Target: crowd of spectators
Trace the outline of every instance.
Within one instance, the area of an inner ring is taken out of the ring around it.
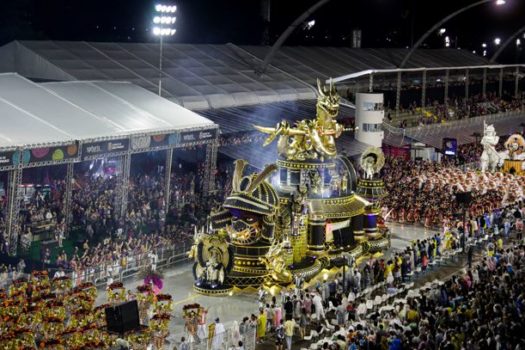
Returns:
[[[472,270],[457,274],[442,283],[424,288],[418,293],[374,315],[370,319],[352,320],[349,326],[343,323],[322,345],[322,349],[465,349],[521,349],[525,344],[522,331],[525,326],[524,309],[525,305],[524,284],[525,247],[517,245],[510,248],[498,251],[495,256],[486,258]],[[344,305],[342,297],[340,304]]]
[[[156,263],[165,256],[172,256],[176,254],[183,254],[190,246],[194,235],[187,231],[171,228],[164,233],[156,231],[148,234],[141,234],[133,233],[116,235],[96,244],[92,244],[86,239],[81,247],[76,247],[71,257],[68,257],[64,250],[59,254],[54,262],[62,270],[70,272],[75,285],[85,282],[91,282],[110,281],[121,277],[120,273],[125,269],[133,267],[138,269],[145,266],[150,266]]]
[[[221,203],[224,195],[231,189],[231,178],[232,170],[230,165],[218,167],[216,175],[217,191],[207,196],[200,196],[203,171],[200,167],[194,171],[180,164],[174,164],[171,180],[170,207],[165,208],[165,187],[164,168],[160,166],[141,173],[132,173],[130,177],[128,202],[126,214],[121,216],[118,190],[120,177],[106,174],[95,175],[89,172],[82,174],[76,174],[73,184],[71,211],[72,215],[71,232],[78,232],[75,236],[66,237],[64,227],[63,212],[65,185],[65,180],[48,181],[45,192],[40,187],[23,200],[20,220],[21,240],[28,248],[36,233],[34,227],[45,225],[50,234],[39,238],[57,240],[59,247],[55,253],[44,247],[40,253],[42,262],[56,266],[73,273],[82,281],[99,279],[110,276],[134,259],[133,264],[142,264],[146,262],[145,252],[152,252],[158,255],[160,248],[166,249],[188,247],[193,237],[195,227],[203,227],[211,209]],[[68,238],[77,240],[72,242],[74,251],[67,254],[62,241]],[[0,224],[4,223],[6,204],[6,198],[2,196]],[[7,252],[8,248],[5,243],[2,251]]]
[[[472,96],[468,98],[450,98],[446,104],[435,101],[428,101],[425,108],[418,107],[417,103],[413,102],[407,106],[400,107],[400,115],[397,120],[394,120],[394,113],[391,109],[386,111],[387,119],[391,122],[403,128],[408,127],[418,126],[445,122],[504,112],[517,111],[523,109],[523,104],[525,96],[505,100],[499,97],[494,93],[488,93],[484,96],[480,94]]]
[[[395,254],[389,259],[371,259],[362,266],[348,269],[345,276],[338,274],[335,279],[304,289],[282,290],[280,296],[269,297],[264,292],[260,292],[259,314],[244,318],[240,325],[241,335],[251,328],[256,330],[258,340],[269,346],[274,342],[277,349],[291,349],[293,345],[307,348],[340,350],[348,349],[522,349],[525,345],[525,339],[521,333],[525,325],[525,281],[525,248],[520,240],[512,246],[504,247],[502,239],[495,230],[494,242],[488,244],[477,264],[472,263],[473,244],[469,248],[467,268],[455,273],[451,278],[427,284],[417,290],[410,290],[414,285],[406,282],[418,271],[425,271],[437,259],[448,252],[456,250],[460,243],[458,236],[448,237],[444,234],[437,234],[424,240],[418,240],[401,252]],[[397,299],[381,297],[382,293],[389,295],[398,294]]]
[[[4,263],[0,264],[0,289],[8,286],[10,282],[25,275],[25,271],[26,265],[23,259],[21,259],[18,264]]]
[[[428,227],[440,227],[465,211],[469,217],[478,218],[487,213],[492,213],[497,209],[521,201],[524,197],[524,191],[525,183],[523,178],[509,174],[497,173],[477,173],[473,171],[465,171],[450,165],[426,161],[413,161],[396,158],[388,158],[383,170],[385,185],[389,195],[383,201],[383,215],[389,220],[405,223],[421,223]],[[457,193],[472,192],[471,201],[465,208],[457,200]]]
[[[126,266],[146,265],[149,259],[158,259],[161,250],[188,249],[193,238],[194,228],[203,226],[211,209],[220,199],[221,191],[216,196],[198,197],[197,179],[193,172],[172,172],[170,206],[166,213],[164,189],[165,183],[162,171],[153,174],[133,176],[130,180],[130,193],[127,212],[123,218],[113,214],[113,207],[116,184],[113,179],[98,179],[98,192],[92,188],[79,190],[75,208],[77,208],[74,223],[86,228],[86,240],[79,249],[75,247],[75,252],[71,259],[61,259],[57,264],[75,271],[75,276],[81,280],[88,278],[92,280],[117,275],[120,269]],[[93,198],[92,203],[85,205],[85,198]],[[155,253],[157,257],[148,257],[148,253]],[[90,197],[87,193],[99,193]]]

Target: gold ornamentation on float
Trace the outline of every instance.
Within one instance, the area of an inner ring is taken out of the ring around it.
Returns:
[[[318,94],[318,98],[316,106],[316,119],[310,120],[302,120],[296,123],[293,127],[285,120],[277,124],[275,128],[258,126],[255,126],[256,129],[269,135],[262,146],[266,146],[273,142],[277,136],[279,136],[278,147],[277,145],[279,155],[289,160],[303,161],[311,159],[318,159],[333,158],[337,155],[335,139],[339,137],[344,129],[342,125],[337,123],[335,120],[339,112],[339,104],[340,98],[331,79],[328,88],[322,87],[319,79],[317,80]]]

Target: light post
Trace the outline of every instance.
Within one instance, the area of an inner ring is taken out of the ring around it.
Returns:
[[[494,53],[490,60],[491,63],[495,62],[498,57],[508,45],[512,42],[514,38],[518,37],[516,40],[516,47],[520,49],[522,42],[519,37],[521,33],[525,32],[525,26],[524,26],[520,28],[506,39],[501,45],[498,50]],[[523,39],[525,39],[525,34],[523,34]]]
[[[466,6],[458,10],[447,16],[438,22],[433,26],[424,34],[419,38],[417,42],[413,45],[400,64],[398,68],[403,68],[417,48],[422,44],[431,33],[435,32],[438,28],[442,27],[444,23],[445,23],[454,17],[474,7],[490,2],[494,2],[496,6],[501,6],[505,4],[505,0],[481,0]]]
[[[173,36],[176,32],[174,25],[177,18],[172,15],[176,12],[177,8],[175,5],[157,4],[155,7],[155,15],[152,21],[154,25],[153,29],[153,33],[155,36],[159,36],[160,41],[159,50],[159,74],[158,93],[161,97],[162,85],[162,70],[163,48],[163,38],[166,37]]]

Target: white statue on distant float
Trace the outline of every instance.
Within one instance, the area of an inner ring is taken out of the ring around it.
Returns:
[[[493,125],[487,125],[484,121],[484,135],[481,140],[481,144],[483,147],[483,152],[480,159],[481,167],[481,171],[484,172],[488,170],[494,172],[502,160],[500,155],[495,148],[499,141],[499,136],[496,135],[495,129]]]
[[[481,141],[481,145],[483,146],[483,152],[480,159],[481,171],[484,172],[488,170],[494,172],[498,166],[501,167],[507,161],[525,161],[525,139],[519,134],[512,134],[507,140],[504,145],[504,151],[500,152],[496,151],[496,146],[499,142],[499,136],[497,136],[493,125],[488,125],[484,123],[484,135]],[[522,162],[521,167],[525,171],[525,162]]]

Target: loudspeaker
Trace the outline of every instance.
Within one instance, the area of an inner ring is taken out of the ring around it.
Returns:
[[[140,325],[138,307],[137,300],[130,301],[120,304],[113,307],[109,307],[105,309],[105,313],[108,331],[112,332],[116,332],[121,334],[133,330],[138,329]]]
[[[471,192],[460,192],[456,193],[456,200],[458,205],[464,204],[465,205],[469,205],[472,200],[472,196]]]

